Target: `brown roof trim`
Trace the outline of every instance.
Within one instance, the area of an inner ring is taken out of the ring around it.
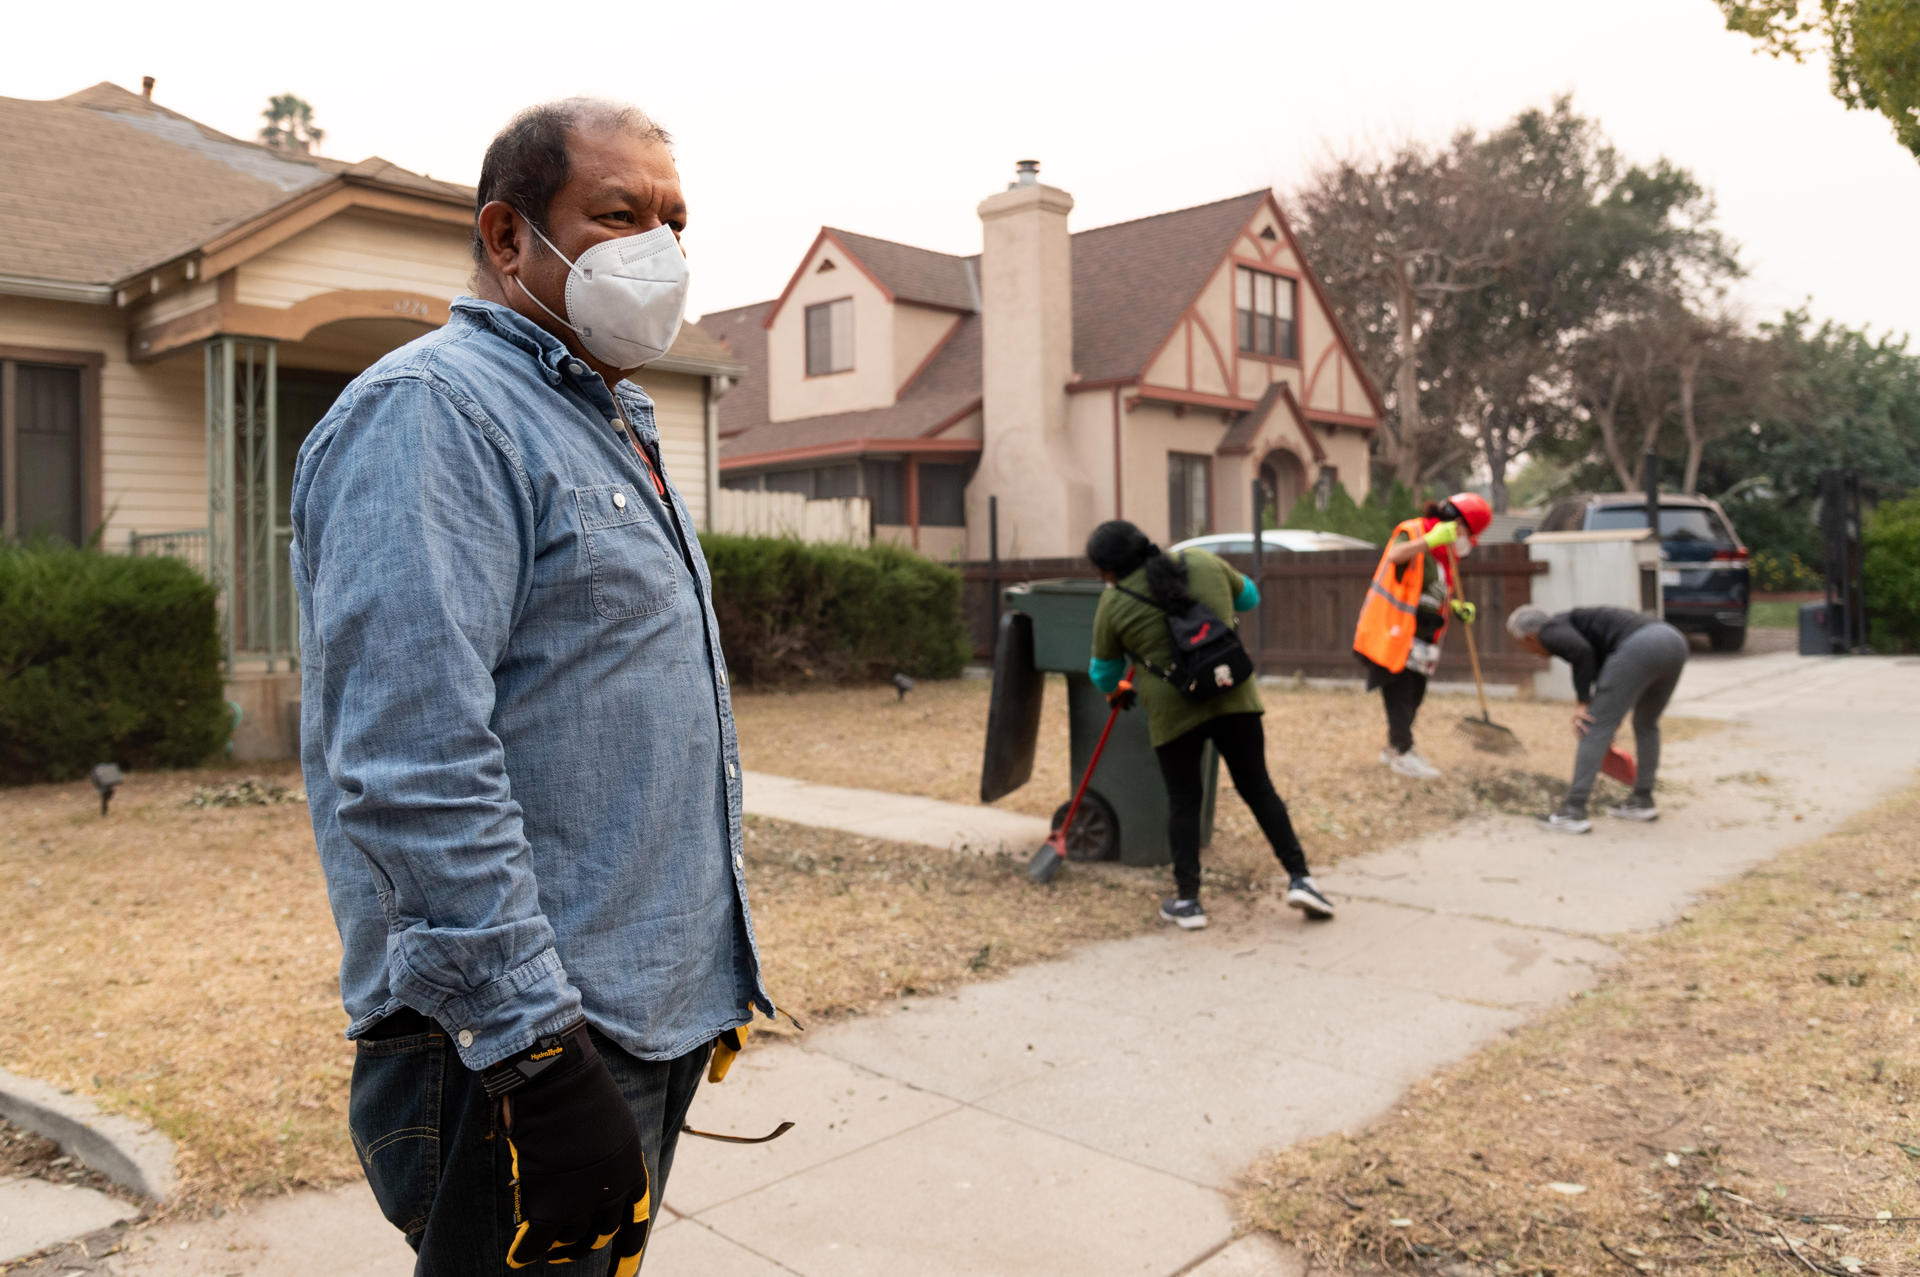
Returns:
[[[1309,447],[1313,460],[1318,463],[1324,463],[1327,457],[1326,450],[1315,435],[1294,394],[1289,383],[1283,381],[1278,383],[1281,389],[1281,398],[1285,401],[1298,431]]]
[[[981,440],[960,440],[896,438],[862,438],[800,448],[766,452],[747,456],[720,459],[721,471],[757,468],[788,462],[867,453],[897,453],[914,454],[943,453],[962,454],[979,452],[983,446]]]
[[[1108,378],[1090,381],[1070,381],[1066,387],[1067,393],[1085,393],[1108,390],[1112,388],[1135,385],[1140,379],[1138,375]]]
[[[823,243],[833,245],[856,266],[864,277],[878,289],[889,304],[895,301],[894,293],[827,227],[822,227],[800,261],[790,278],[761,321],[762,328],[770,329],[789,296],[800,280],[807,266]]]
[[[977,400],[954,413],[923,433],[921,439],[932,439],[942,434],[970,416],[981,411],[983,407],[983,400]]]
[[[1233,426],[1227,437],[1216,450],[1217,454],[1230,456],[1249,455],[1272,418],[1276,405],[1284,404],[1299,436],[1306,444],[1312,459],[1317,463],[1325,463],[1327,453],[1302,415],[1298,401],[1287,381],[1271,383],[1254,411]]]
[[[918,364],[895,389],[895,402],[899,400],[942,352],[955,335],[963,326],[965,321],[961,313],[954,311],[955,317],[949,327]]]
[[[1131,399],[1136,402],[1143,400],[1245,413],[1256,410],[1260,404],[1256,401],[1163,387],[1142,383],[1137,392]]]
[[[198,259],[188,278],[211,280],[344,210],[358,208],[420,218],[448,225],[471,226],[472,210],[466,203],[417,189],[340,173],[316,185],[299,190],[280,203],[222,231],[202,243],[147,264],[115,281],[118,288],[191,259]]]

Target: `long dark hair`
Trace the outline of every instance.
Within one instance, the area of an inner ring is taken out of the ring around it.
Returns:
[[[1144,565],[1149,593],[1163,607],[1177,612],[1192,604],[1186,567],[1182,561],[1164,553],[1136,525],[1124,520],[1112,520],[1101,524],[1090,534],[1086,547],[1087,557],[1102,571],[1123,579]]]

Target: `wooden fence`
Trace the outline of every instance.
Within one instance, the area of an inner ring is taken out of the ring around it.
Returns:
[[[1228,561],[1258,581],[1263,603],[1242,620],[1243,635],[1262,675],[1332,677],[1357,676],[1360,668],[1351,652],[1355,624],[1379,558],[1378,550],[1304,553],[1274,552],[1257,567],[1251,556],[1232,556]],[[1504,618],[1514,608],[1531,601],[1531,580],[1547,568],[1528,559],[1525,545],[1485,545],[1465,562],[1466,594],[1480,612],[1474,632],[1483,672],[1490,683],[1531,684],[1533,674],[1546,662],[1521,648],[1505,633]],[[963,563],[963,608],[977,656],[990,660],[996,615],[992,587],[1050,578],[1092,579],[1098,575],[1084,558]],[[1445,638],[1437,679],[1467,681],[1472,677],[1466,645],[1456,624]]]
[[[871,543],[870,502],[864,498],[810,500],[796,493],[720,489],[712,494],[711,531],[721,534],[792,539],[810,543],[833,543],[865,548]]]

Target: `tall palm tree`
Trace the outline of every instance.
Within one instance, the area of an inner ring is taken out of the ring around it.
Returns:
[[[324,131],[314,125],[314,107],[296,95],[289,93],[270,97],[268,107],[261,113],[267,123],[259,132],[259,139],[270,147],[305,154],[318,148],[324,137]]]

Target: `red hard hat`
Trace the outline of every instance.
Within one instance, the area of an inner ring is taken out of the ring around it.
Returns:
[[[1488,502],[1476,493],[1465,492],[1452,495],[1447,503],[1454,508],[1467,526],[1471,541],[1476,544],[1491,522],[1492,512]]]

